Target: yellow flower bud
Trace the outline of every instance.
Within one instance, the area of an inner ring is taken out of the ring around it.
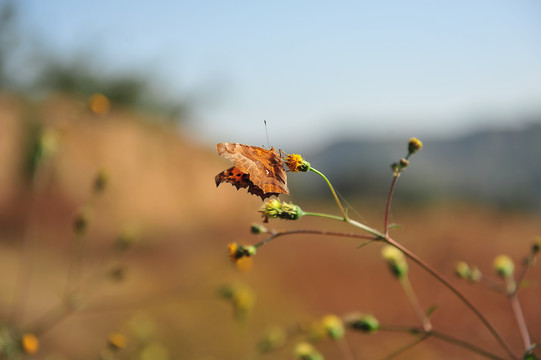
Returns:
[[[408,270],[408,266],[405,258],[402,252],[394,246],[389,245],[382,248],[382,256],[387,262],[392,272],[397,278],[401,278],[407,275]]]
[[[420,140],[414,137],[411,137],[408,143],[408,153],[411,154],[412,154],[422,149],[423,144],[422,143]]]
[[[493,265],[495,270],[498,274],[499,275],[504,278],[508,278],[512,276],[514,272],[514,263],[512,259],[508,256],[506,255],[498,255],[494,260]]]
[[[23,352],[26,354],[32,355],[37,353],[40,345],[39,340],[36,335],[35,335],[31,333],[24,333],[21,339],[21,344]]]
[[[345,333],[344,325],[340,317],[331,314],[325,316],[322,320],[322,324],[328,335],[333,339],[338,339],[343,337]]]
[[[323,360],[323,356],[310,344],[306,342],[301,342],[296,345],[294,349],[294,353],[296,358],[300,360]]]

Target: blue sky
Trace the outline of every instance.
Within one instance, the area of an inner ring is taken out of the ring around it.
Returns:
[[[535,111],[541,112],[541,2],[534,0],[436,0],[340,1],[189,1],[157,0],[149,3],[123,0],[67,1],[19,0],[21,26],[38,37],[49,48],[63,54],[90,50],[110,69],[140,69],[154,75],[163,86],[163,96],[173,98],[200,94],[196,121],[190,124],[190,131],[206,142],[235,141],[257,145],[266,143],[263,119],[268,121],[271,144],[277,147],[320,144],[342,133],[352,137],[391,136],[449,136],[489,124],[499,126],[513,124],[516,116]]]

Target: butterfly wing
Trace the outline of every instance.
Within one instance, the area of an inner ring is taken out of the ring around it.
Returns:
[[[238,169],[238,173],[229,169],[216,176],[217,185],[223,181],[230,182],[238,188],[247,186],[250,193],[256,193],[260,191],[267,197],[272,195],[285,194],[289,193],[287,186],[287,177],[280,157],[277,151],[272,148],[269,150],[259,147],[246,145],[235,143],[221,143],[217,145],[218,155],[231,161],[235,166],[234,168]],[[247,174],[248,178],[242,178],[243,174]],[[235,179],[239,179],[240,183],[234,183]],[[252,186],[248,185],[246,181],[252,182]]]

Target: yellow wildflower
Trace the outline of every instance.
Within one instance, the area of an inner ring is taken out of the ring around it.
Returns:
[[[108,342],[110,347],[115,350],[121,349],[125,348],[127,344],[127,340],[125,336],[121,333],[115,332],[116,333],[111,333],[108,338]]]
[[[108,98],[104,95],[99,93],[96,93],[91,96],[88,102],[89,107],[91,111],[95,114],[100,116],[108,114],[110,110],[110,102]]]
[[[414,137],[411,137],[408,143],[408,151],[411,155],[412,154],[422,149],[423,144],[422,143],[420,140]]]
[[[302,156],[298,154],[289,154],[285,159],[286,164],[292,173],[293,172],[307,172],[310,168],[310,164],[302,158]]]
[[[34,334],[30,333],[27,333],[22,336],[21,343],[23,352],[27,354],[32,355],[37,353],[39,349],[39,339]]]
[[[256,248],[253,246],[242,246],[235,242],[233,242],[228,244],[228,250],[229,256],[232,262],[237,263],[242,259],[248,257],[254,256],[256,253]]]

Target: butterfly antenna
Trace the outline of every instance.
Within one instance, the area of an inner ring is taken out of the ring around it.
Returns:
[[[269,137],[268,134],[267,121],[265,120],[264,119],[264,124],[266,133],[267,145],[269,149],[270,147]]]

